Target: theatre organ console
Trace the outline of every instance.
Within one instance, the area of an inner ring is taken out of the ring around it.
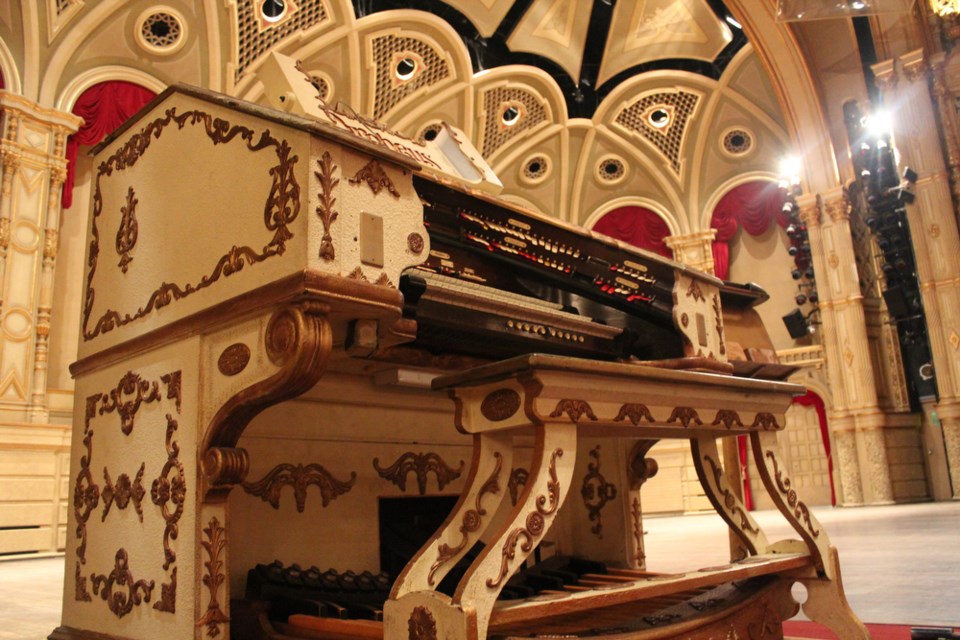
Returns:
[[[753,307],[764,292],[736,285],[499,200],[497,179],[462,134],[448,127],[431,143],[413,141],[345,109],[322,103],[294,62],[273,56],[262,79],[273,109],[189,87],[170,87],[96,150],[76,383],[70,516],[62,623],[51,639],[288,638],[466,638],[552,635],[631,638],[781,638],[781,621],[797,612],[789,587],[800,580],[810,592],[804,610],[846,638],[869,637],[844,600],[837,560],[826,533],[795,492],[765,433],[782,429],[786,407],[801,388],[779,381],[791,370],[775,363]],[[680,574],[652,574],[644,568],[638,488],[655,467],[644,452],[661,437],[690,439],[700,483],[743,551],[729,564]],[[740,503],[723,470],[716,438],[749,435],[766,488],[800,538],[771,543]]]

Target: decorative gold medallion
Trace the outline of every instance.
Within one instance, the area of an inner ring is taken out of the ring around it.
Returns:
[[[249,362],[251,356],[251,352],[248,346],[243,343],[236,343],[229,346],[223,351],[218,359],[217,364],[218,369],[224,376],[233,376],[238,374],[243,371]]]
[[[505,389],[496,390],[487,395],[482,402],[480,407],[481,413],[485,418],[493,422],[497,422],[505,420],[513,416],[519,409],[521,405],[521,399],[519,394],[514,389]]]

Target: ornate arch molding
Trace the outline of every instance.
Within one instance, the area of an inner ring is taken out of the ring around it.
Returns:
[[[627,206],[639,206],[652,211],[666,223],[670,230],[670,235],[677,235],[682,233],[680,224],[677,218],[673,215],[659,202],[648,198],[631,196],[624,196],[609,200],[595,210],[581,225],[591,230],[601,218],[612,211]]]
[[[5,90],[22,95],[23,91],[19,71],[15,61],[11,52],[4,41],[0,38],[0,71],[4,80]]]
[[[780,103],[789,137],[803,161],[805,190],[812,193],[826,191],[840,185],[839,173],[821,100],[813,75],[795,35],[788,24],[777,22],[775,18],[776,0],[726,0],[726,7],[742,25],[765,69]]]
[[[700,215],[699,226],[698,230],[705,230],[709,228],[715,208],[722,198],[733,189],[745,183],[760,180],[765,180],[774,182],[778,181],[778,176],[771,172],[752,171],[740,174],[722,183],[705,201],[703,210]]]
[[[136,84],[159,94],[166,88],[166,84],[154,76],[144,71],[131,67],[116,65],[110,65],[95,68],[82,73],[73,78],[64,88],[56,100],[56,108],[65,112],[70,112],[77,100],[85,90],[96,84],[107,81],[126,81]]]

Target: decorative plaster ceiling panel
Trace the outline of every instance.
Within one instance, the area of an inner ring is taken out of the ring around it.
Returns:
[[[627,2],[618,3],[613,17],[598,79],[599,86],[619,73],[635,66],[656,60],[674,58],[690,58],[711,61],[732,41],[732,35],[728,27],[718,19],[705,0],[641,0],[635,3]]]
[[[486,38],[494,34],[502,21],[513,5],[515,0],[444,0],[445,3],[453,7],[465,15],[474,25],[480,35]]]
[[[508,39],[507,44],[512,51],[522,51],[536,54],[555,61],[575,80],[579,81],[589,22],[592,0],[540,0],[531,6]]]

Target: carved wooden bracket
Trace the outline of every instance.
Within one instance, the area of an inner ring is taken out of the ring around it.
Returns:
[[[401,491],[406,491],[406,480],[408,473],[412,471],[416,472],[419,495],[426,495],[427,474],[432,471],[437,478],[438,490],[442,490],[450,482],[460,476],[466,464],[461,460],[458,468],[454,469],[447,465],[437,453],[416,454],[412,452],[405,452],[393,464],[385,468],[379,467],[379,458],[374,458],[373,465],[380,477],[390,481],[401,489]]]

